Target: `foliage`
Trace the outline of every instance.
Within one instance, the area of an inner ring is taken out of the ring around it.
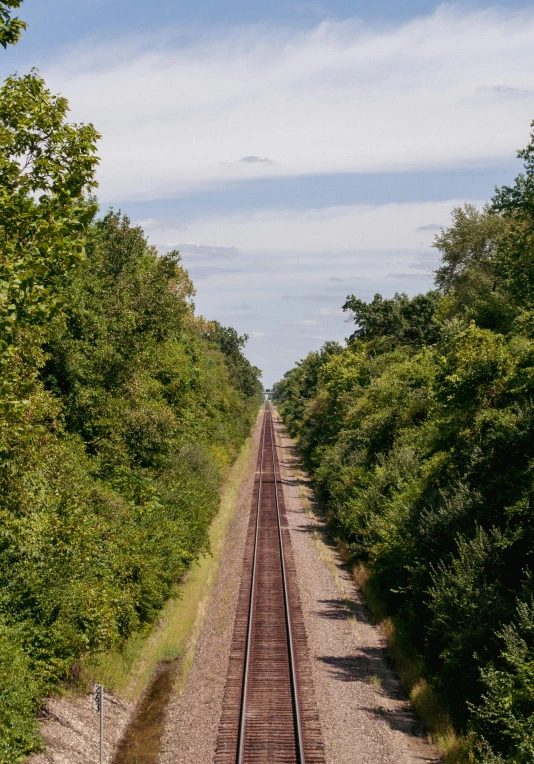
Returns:
[[[348,297],[343,307],[343,310],[352,312],[357,328],[350,339],[380,340],[389,346],[402,343],[418,345],[432,343],[437,336],[437,327],[434,316],[436,309],[438,298],[437,294],[430,292],[425,295],[418,295],[410,300],[406,294],[397,294],[391,299],[383,299],[380,294],[375,295],[373,301],[368,304],[352,295]]]
[[[24,0],[0,0],[0,45],[6,48],[8,44],[15,44],[20,38],[27,26],[26,22],[21,20],[16,17],[12,18],[11,14],[12,10],[20,7]]]
[[[485,753],[492,748],[486,742],[492,743],[497,751],[501,750],[518,764],[527,764],[534,759],[534,599],[529,602],[519,602],[515,619],[503,629],[499,636],[504,644],[497,662],[486,667],[482,672],[483,692],[481,705],[474,708],[475,725],[487,746],[480,746]]]
[[[534,761],[533,732],[534,712],[532,604],[534,561],[534,333],[532,257],[534,222],[534,138],[523,153],[525,172],[512,187],[499,190],[492,204],[479,211],[471,205],[454,211],[451,227],[435,239],[443,258],[436,274],[436,291],[410,298],[403,294],[387,300],[377,295],[370,304],[349,296],[344,309],[352,312],[357,327],[346,348],[309,354],[275,386],[275,399],[292,434],[296,435],[316,485],[344,531],[352,556],[365,562],[372,574],[372,584],[424,662],[426,677],[445,700],[458,729],[477,736],[480,760],[521,763]]]
[[[140,231],[119,213],[110,212],[88,227],[85,259],[52,284],[64,307],[48,323],[37,352],[27,355],[24,332],[16,334],[16,352],[21,368],[34,363],[25,391],[28,402],[20,426],[0,429],[0,582],[0,627],[18,633],[12,648],[18,660],[0,664],[0,684],[6,688],[8,709],[22,718],[16,729],[31,729],[31,718],[42,695],[69,678],[72,667],[82,656],[120,646],[134,631],[150,623],[198,554],[208,549],[208,526],[217,509],[221,479],[247,435],[258,405],[257,373],[235,347],[232,362],[207,335],[206,322],[193,316],[193,288],[176,252],[159,257]],[[38,744],[29,732],[18,738],[8,719],[0,720],[6,753],[3,762]],[[31,680],[26,693],[18,698],[13,667],[23,663]],[[244,392],[234,380],[236,363],[253,386]]]
[[[233,385],[246,396],[252,397],[256,395],[260,399],[263,393],[263,387],[259,381],[260,370],[256,367],[252,367],[244,357],[242,351],[248,339],[248,335],[239,336],[235,329],[231,327],[223,327],[218,321],[210,321],[206,328],[205,336],[219,348],[224,355],[230,371],[230,375]]]
[[[41,327],[60,310],[61,299],[58,290],[58,278],[82,260],[84,232],[96,209],[85,200],[84,194],[95,186],[94,173],[96,164],[95,145],[98,135],[92,126],[77,126],[66,123],[67,103],[64,98],[52,95],[35,71],[22,77],[8,77],[0,91],[0,365],[3,372],[0,393],[0,410],[7,414],[22,410],[14,390],[20,387],[20,370],[14,357],[15,336],[27,327]]]

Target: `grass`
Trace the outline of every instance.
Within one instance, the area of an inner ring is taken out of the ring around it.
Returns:
[[[210,527],[211,554],[203,556],[192,568],[186,580],[178,586],[174,597],[168,600],[161,613],[158,621],[151,630],[132,635],[120,649],[95,656],[84,664],[83,673],[89,680],[98,682],[119,697],[132,702],[138,701],[158,664],[163,661],[171,661],[181,657],[181,664],[176,686],[177,692],[182,692],[192,665],[195,647],[201,632],[205,617],[210,593],[216,577],[228,529],[236,509],[239,490],[249,468],[252,454],[252,438],[249,438],[230,471],[221,493],[220,508]]]
[[[377,675],[373,674],[368,678],[368,684],[374,688],[376,690],[380,690],[382,686],[382,682],[380,678]]]

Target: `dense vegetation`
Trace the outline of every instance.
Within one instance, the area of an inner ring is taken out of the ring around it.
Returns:
[[[401,629],[423,658],[426,675],[447,703],[456,725],[476,739],[477,757],[486,762],[534,763],[534,136],[521,154],[526,168],[511,187],[502,188],[481,212],[470,205],[455,210],[451,226],[435,239],[442,256],[433,291],[410,299],[403,294],[387,300],[378,295],[368,304],[351,295],[343,307],[353,315],[356,329],[345,348],[331,342],[299,363],[276,386],[276,399],[290,432],[296,436],[316,484],[348,540],[352,555],[369,566],[374,584]]]
[[[118,646],[134,631],[150,625],[174,587],[199,553],[207,550],[209,523],[217,509],[221,479],[251,428],[261,397],[257,371],[242,354],[245,336],[194,315],[193,287],[176,251],[160,256],[126,217],[112,211],[98,219],[96,202],[88,195],[94,187],[95,145],[98,136],[93,127],[66,123],[67,101],[52,95],[35,71],[25,76],[8,78],[0,92],[0,762],[12,764],[39,745],[34,719],[44,696],[72,675],[80,658]],[[0,43],[14,41],[20,28],[8,13],[21,2],[0,2]]]

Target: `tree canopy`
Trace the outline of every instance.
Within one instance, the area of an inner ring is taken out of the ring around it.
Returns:
[[[27,23],[12,15],[12,11],[20,7],[24,0],[0,0],[0,44],[6,49],[8,44],[14,44],[18,42],[23,32],[27,27]]]

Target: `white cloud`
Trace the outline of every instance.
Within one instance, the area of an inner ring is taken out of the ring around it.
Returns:
[[[93,41],[50,63],[44,74],[51,87],[69,97],[74,118],[94,122],[104,135],[101,147],[100,196],[107,201],[166,195],[216,182],[242,178],[332,172],[396,170],[492,162],[510,158],[527,140],[529,122],[534,113],[534,9],[466,11],[446,4],[431,15],[387,28],[373,28],[354,21],[326,21],[307,33],[247,26],[188,44],[169,41],[169,36],[98,46]],[[265,161],[235,161],[239,158],[276,158],[276,164]]]
[[[275,250],[296,253],[312,253],[377,249],[413,249],[430,245],[436,233],[434,226],[425,225],[428,220],[439,219],[448,221],[453,207],[463,205],[464,199],[435,202],[415,203],[396,203],[381,205],[347,205],[301,211],[265,209],[239,214],[199,218],[183,225],[179,234],[200,243],[195,248],[236,253],[240,251]],[[172,227],[162,222],[160,229],[153,225],[150,232],[151,241],[162,246],[171,246],[177,234]]]

